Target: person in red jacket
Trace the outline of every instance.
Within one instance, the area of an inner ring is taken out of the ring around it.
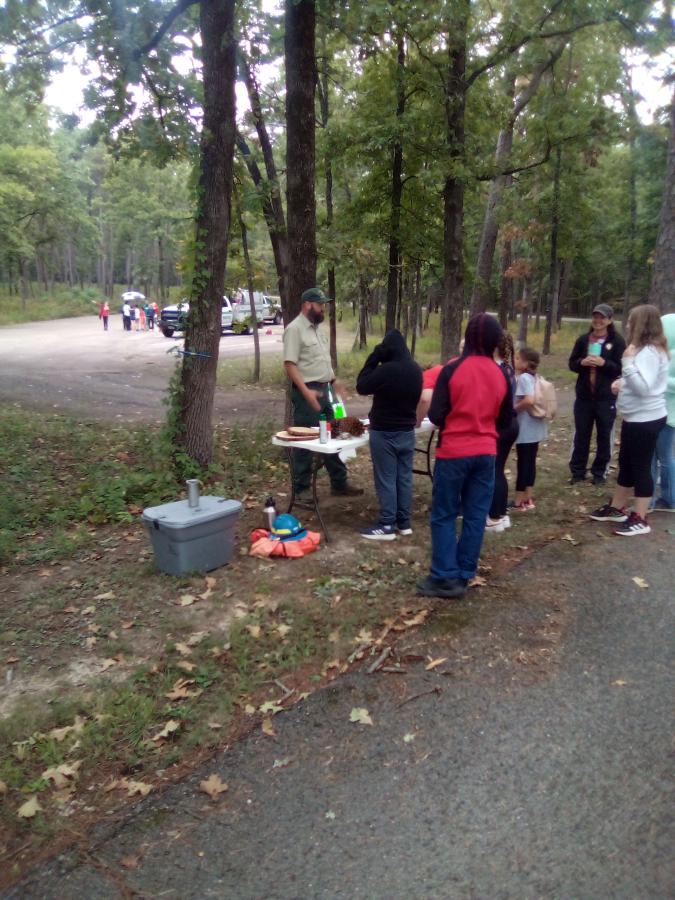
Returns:
[[[435,386],[429,410],[429,418],[440,430],[434,473],[431,516],[432,556],[429,575],[417,583],[417,592],[427,597],[458,598],[463,596],[471,579],[475,576],[487,518],[494,490],[497,431],[510,423],[513,415],[512,391],[507,378],[493,358],[502,330],[495,318],[481,312],[468,322],[462,355],[443,367]],[[457,540],[456,521],[461,506],[463,513],[461,534]]]

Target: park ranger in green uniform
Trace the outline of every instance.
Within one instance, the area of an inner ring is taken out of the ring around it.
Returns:
[[[319,287],[313,287],[303,291],[301,312],[286,328],[284,334],[284,368],[291,382],[291,398],[293,409],[293,424],[301,426],[318,426],[320,413],[324,413],[329,421],[333,418],[333,411],[328,398],[328,385],[338,397],[344,394],[343,386],[337,381],[332,367],[328,342],[320,327],[324,319],[324,307],[330,300]],[[293,474],[296,500],[310,502],[311,456],[310,451],[294,450]],[[363,491],[348,484],[346,466],[335,454],[325,456],[325,462],[331,481],[331,493],[341,496],[361,496]]]

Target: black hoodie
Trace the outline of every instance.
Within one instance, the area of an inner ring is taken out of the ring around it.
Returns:
[[[625,339],[615,329],[614,324],[610,323],[607,328],[607,336],[602,346],[601,355],[605,362],[603,366],[595,368],[596,375],[594,383],[591,379],[591,367],[583,367],[580,362],[588,355],[589,342],[593,340],[592,329],[578,338],[574,346],[569,359],[569,369],[578,375],[576,386],[576,397],[581,400],[593,400],[608,401],[613,405],[617,401],[611,391],[611,385],[613,381],[621,376],[622,366],[622,357],[626,347]]]
[[[386,334],[384,340],[371,353],[358,376],[356,386],[357,392],[362,395],[373,395],[373,404],[369,414],[371,430],[384,431],[401,431],[414,429],[416,422],[416,410],[422,388],[422,373],[420,367],[413,361],[402,334],[394,328]]]

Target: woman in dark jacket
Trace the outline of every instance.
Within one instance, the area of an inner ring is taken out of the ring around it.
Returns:
[[[611,436],[616,416],[616,400],[611,390],[612,382],[621,375],[621,361],[626,345],[622,336],[616,332],[612,320],[614,311],[609,305],[600,303],[593,309],[591,330],[577,339],[569,359],[569,368],[578,375],[576,385],[576,397],[574,407],[575,430],[572,453],[570,461],[571,483],[585,481],[593,427],[596,428],[596,455],[591,467],[591,472],[594,484],[604,483],[611,455]]]
[[[370,413],[370,446],[375,485],[380,508],[378,523],[361,531],[361,536],[367,539],[392,541],[396,538],[396,531],[402,535],[411,535],[411,513],[416,411],[422,388],[422,371],[413,360],[400,331],[393,329],[386,334],[382,343],[375,348],[366,361],[357,379],[356,388],[360,395],[373,395],[373,404]]]

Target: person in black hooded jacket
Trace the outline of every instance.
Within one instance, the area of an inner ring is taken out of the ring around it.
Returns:
[[[370,445],[375,485],[380,508],[378,523],[361,531],[362,537],[372,540],[394,540],[397,532],[403,535],[412,534],[410,519],[412,502],[413,464],[415,440],[416,410],[422,388],[422,371],[413,360],[400,332],[394,329],[387,332],[383,341],[370,354],[357,378],[356,389],[360,395],[373,395],[373,403],[370,413]]]

